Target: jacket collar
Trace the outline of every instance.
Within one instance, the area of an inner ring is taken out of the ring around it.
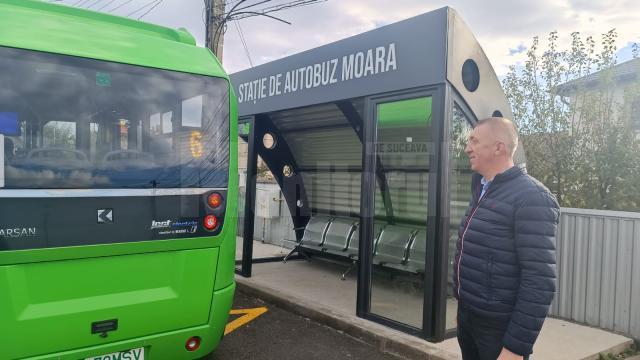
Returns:
[[[499,174],[497,174],[491,182],[493,186],[494,185],[499,183],[508,181],[522,175],[527,174],[527,170],[526,169],[525,164],[517,164],[512,167]],[[474,172],[473,179],[474,188],[479,185],[483,176],[479,174]]]

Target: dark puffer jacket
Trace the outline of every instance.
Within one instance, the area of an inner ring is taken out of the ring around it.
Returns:
[[[514,166],[494,178],[484,196],[479,200],[482,188],[480,175],[474,175],[472,186],[474,195],[460,226],[454,268],[454,293],[460,303],[478,315],[504,320],[508,327],[503,340],[504,347],[517,354],[526,355],[532,353],[532,348],[542,326],[555,293],[556,266],[555,247],[556,228],[559,218],[559,206],[554,196],[539,182],[527,174],[524,168]]]

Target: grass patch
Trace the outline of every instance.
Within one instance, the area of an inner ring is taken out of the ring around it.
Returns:
[[[624,359],[640,354],[640,353],[636,347],[637,346],[632,346],[631,348],[627,348],[625,351],[620,354],[616,355],[610,354],[612,353],[606,354],[604,354],[600,353],[598,359],[599,360],[617,360]]]

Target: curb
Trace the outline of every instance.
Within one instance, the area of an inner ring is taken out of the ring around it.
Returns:
[[[320,304],[311,302],[289,294],[285,295],[267,287],[255,284],[241,277],[236,277],[237,291],[255,296],[293,313],[310,319],[347,334],[373,346],[382,352],[410,360],[460,360],[457,355],[438,348],[423,340],[352,315],[345,315],[325,307]]]

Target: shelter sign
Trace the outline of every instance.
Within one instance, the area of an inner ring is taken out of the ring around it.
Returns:
[[[448,10],[444,8],[396,23],[380,27],[374,30],[238,72],[229,76],[238,100],[238,112],[240,117],[345,100],[438,84],[446,82],[447,28]]]
[[[391,43],[386,45],[373,48],[367,50],[349,54],[321,62],[311,64],[242,83],[238,85],[238,103],[251,102],[256,103],[261,100],[274,96],[293,93],[363,78],[398,70],[396,55],[396,43]]]

